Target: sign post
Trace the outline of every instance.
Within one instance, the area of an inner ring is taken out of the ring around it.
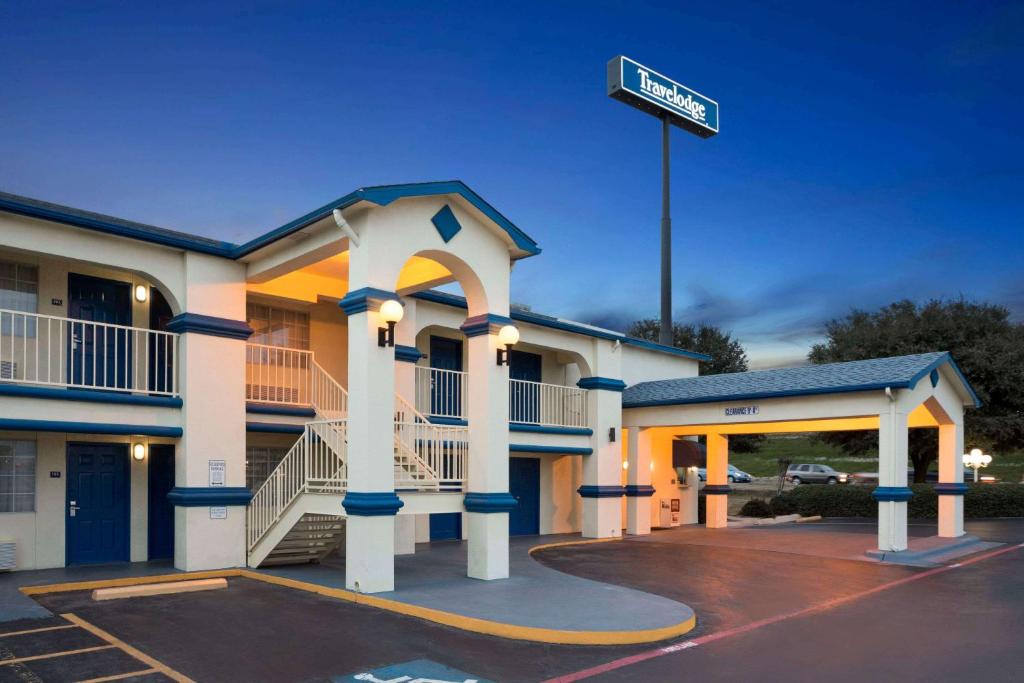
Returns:
[[[661,229],[661,313],[659,343],[671,346],[673,342],[671,288],[670,163],[669,159],[670,123],[703,138],[718,134],[719,107],[718,103],[624,56],[617,56],[608,62],[607,80],[609,96],[662,119],[662,206]]]

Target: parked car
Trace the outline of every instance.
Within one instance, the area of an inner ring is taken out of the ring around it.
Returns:
[[[858,472],[849,475],[849,483],[856,484],[865,484],[878,485],[879,475],[877,472]],[[926,474],[926,483],[936,483],[940,480],[937,470],[929,470]],[[979,483],[997,483],[999,479],[991,475],[979,474]],[[963,482],[968,483],[973,482],[973,470],[965,467],[963,477]],[[910,483],[914,482],[914,472],[912,468],[908,468],[907,473],[907,481]]]
[[[729,483],[748,483],[752,481],[752,476],[749,474],[737,468],[733,465],[729,465],[727,479]],[[697,470],[699,481],[704,482],[706,481],[706,468],[699,468]]]
[[[838,471],[827,465],[815,464],[797,464],[789,466],[785,479],[795,485],[817,483],[832,485],[846,483],[849,477],[847,473]]]

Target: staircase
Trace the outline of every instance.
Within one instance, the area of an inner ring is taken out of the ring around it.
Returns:
[[[310,358],[309,396],[317,418],[307,423],[301,436],[254,495],[247,511],[248,564],[253,567],[318,561],[344,544],[344,519],[341,502],[347,487],[348,393],[318,364]],[[468,450],[466,427],[434,425],[401,396],[396,394],[394,435],[393,433],[395,490],[432,491],[460,491],[464,481]]]

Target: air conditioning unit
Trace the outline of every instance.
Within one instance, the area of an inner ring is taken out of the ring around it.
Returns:
[[[6,379],[11,380],[16,379],[17,367],[17,363],[14,361],[0,361],[0,380]]]
[[[0,571],[6,571],[15,569],[16,563],[16,545],[14,541],[9,539],[0,539]]]

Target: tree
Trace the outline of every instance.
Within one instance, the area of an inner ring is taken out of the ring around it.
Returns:
[[[711,356],[711,361],[702,362],[699,367],[699,374],[704,375],[743,372],[748,371],[748,358],[742,345],[728,333],[717,327],[704,323],[697,325],[687,325],[677,323],[673,325],[673,346]],[[633,323],[626,334],[631,336],[655,342],[659,340],[660,326],[660,319],[643,319]],[[753,452],[757,450],[764,439],[764,435],[732,435],[730,439],[730,449],[736,452]]]
[[[813,346],[807,358],[817,364],[938,351],[949,351],[983,402],[981,409],[968,410],[965,415],[965,442],[967,447],[978,446],[995,451],[1019,448],[1024,441],[1024,324],[1010,322],[1009,310],[998,305],[961,301],[932,300],[920,306],[908,300],[899,301],[873,312],[855,310],[826,324],[827,341]],[[909,450],[916,482],[923,482],[931,462],[937,459],[937,435],[933,429],[915,429],[910,431]],[[820,439],[838,446],[849,454],[861,454],[877,446],[877,432],[838,432],[822,435]]]

